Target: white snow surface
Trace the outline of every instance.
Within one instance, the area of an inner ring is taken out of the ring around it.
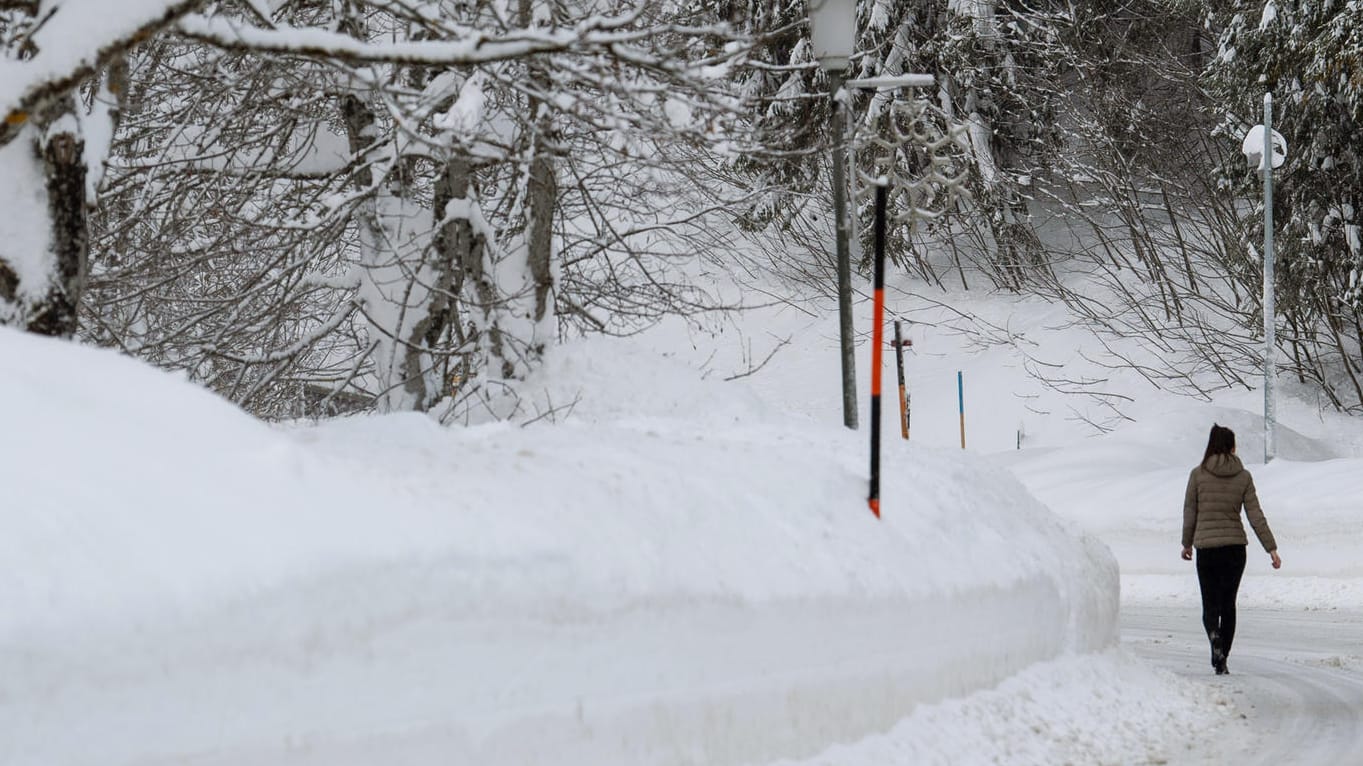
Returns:
[[[738,385],[703,381],[694,369],[595,343],[561,350],[546,376],[593,383],[593,395],[612,402],[607,380],[626,390],[651,379],[649,394],[705,416],[612,413],[526,428],[495,424],[446,429],[418,415],[360,418],[318,426],[273,430],[187,383],[118,355],[0,331],[0,353],[14,361],[0,376],[6,433],[0,478],[7,490],[0,625],[7,693],[0,702],[0,760],[6,763],[217,762],[286,763],[307,758],[362,763],[374,743],[415,763],[437,756],[482,763],[736,763],[816,752],[831,743],[886,729],[916,705],[988,687],[1040,660],[1106,648],[1115,641],[1116,570],[1106,548],[1067,529],[1003,470],[948,452],[889,444],[905,469],[886,474],[885,488],[904,504],[878,522],[864,506],[861,439],[837,429],[788,422]]]
[[[420,415],[355,418],[318,425],[266,426],[180,379],[109,352],[0,330],[1,485],[6,488],[0,558],[0,764],[664,764],[1177,763],[1188,745],[1239,719],[1226,694],[1148,665],[1116,647],[1119,560],[1123,601],[1196,604],[1196,577],[1177,557],[1183,483],[1213,419],[1238,430],[1242,455],[1256,455],[1258,392],[1228,393],[1207,404],[1152,392],[1135,373],[1106,373],[1110,389],[1129,397],[1128,422],[1094,438],[1095,410],[1030,378],[1018,349],[1084,378],[1083,336],[1058,326],[1045,303],[975,296],[969,305],[914,311],[908,364],[914,439],[898,440],[892,386],[886,405],[881,521],[866,510],[866,407],[858,433],[840,428],[834,310],[783,304],[701,330],[674,321],[638,337],[566,344],[517,393],[528,425],[489,423],[443,427]],[[1287,565],[1279,574],[1253,555],[1241,602],[1325,606],[1358,593],[1360,536],[1352,531],[1363,438],[1357,426],[1289,395],[1280,408],[1279,461],[1251,468]],[[983,346],[951,329],[962,314],[1027,337],[1026,343]],[[955,371],[964,370],[969,450],[959,448]],[[925,304],[895,284],[891,300],[902,309]],[[859,380],[869,379],[862,340]]]
[[[1208,727],[1222,725],[1233,708],[1230,696],[1223,691],[1210,691],[1188,684],[1175,686],[1127,653],[1113,651],[1037,664],[991,690],[917,709],[885,735],[869,737],[857,743],[836,746],[810,760],[782,762],[782,766],[864,766],[875,764],[963,766],[970,764],[1162,764],[1177,760],[1189,740],[1205,736]]]

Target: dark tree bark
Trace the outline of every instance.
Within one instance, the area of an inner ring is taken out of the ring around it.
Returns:
[[[444,222],[441,233],[442,246],[459,268],[458,285],[464,288],[465,304],[469,304],[470,292],[477,302],[468,309],[480,312],[485,320],[492,316],[493,310],[500,302],[495,289],[485,268],[485,254],[486,244],[482,235],[475,231],[470,221],[462,218]],[[469,199],[471,194],[473,167],[467,157],[457,155],[448,162],[442,182],[444,193],[449,195],[446,199]],[[504,341],[501,330],[494,321],[483,328],[488,334],[489,348],[492,358],[502,360],[501,376],[511,377],[515,369],[504,353]]]
[[[89,242],[85,191],[87,172],[84,155],[85,142],[74,116],[74,103],[69,97],[49,110],[40,124],[47,123],[39,145],[43,160],[50,224],[50,251],[55,264],[54,280],[45,296],[36,304],[27,320],[26,329],[37,334],[70,338],[77,330],[78,308],[88,269]]]
[[[467,162],[461,159],[447,162],[442,173],[437,177],[433,191],[433,220],[437,224],[431,250],[427,255],[436,279],[429,287],[432,292],[428,316],[416,325],[414,335],[427,349],[437,349],[453,340],[455,346],[463,346],[457,320],[458,308],[456,298],[462,286],[463,270],[469,251],[476,251],[477,259],[481,262],[482,239],[476,238],[471,223],[465,218],[445,219],[446,207],[451,200],[465,197],[468,193],[470,169]],[[418,409],[426,410],[440,398],[441,390],[426,391],[419,370],[408,369],[408,389],[418,397]],[[449,381],[449,363],[447,355],[440,361],[432,361],[437,367],[437,379],[442,382]],[[421,386],[420,390],[412,387],[414,383]],[[409,357],[408,364],[410,369],[413,358]]]
[[[553,308],[553,284],[551,267],[553,226],[553,214],[557,199],[557,181],[549,138],[553,129],[551,115],[540,99],[532,95],[528,100],[531,130],[531,145],[532,159],[530,164],[527,194],[527,237],[528,259],[535,290],[534,321],[542,321]],[[543,67],[532,58],[528,67],[532,92],[548,92],[551,86],[548,74]],[[535,25],[532,0],[520,0],[521,21],[528,27]]]

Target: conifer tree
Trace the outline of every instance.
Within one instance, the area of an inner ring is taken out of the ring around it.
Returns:
[[[1289,149],[1284,165],[1275,172],[1274,208],[1277,302],[1291,359],[1300,380],[1314,379],[1338,407],[1363,410],[1363,370],[1359,350],[1363,340],[1363,151],[1358,139],[1363,126],[1363,4],[1356,2],[1269,1],[1224,3],[1210,14],[1209,23],[1222,30],[1219,48],[1207,72],[1208,85],[1224,111],[1223,133],[1236,143],[1248,127],[1262,121],[1264,93],[1273,93],[1276,129],[1285,136]],[[1246,199],[1261,199],[1259,174],[1250,172],[1238,155],[1222,168],[1222,178]],[[1247,250],[1258,258],[1257,243],[1262,241],[1262,214],[1246,217],[1244,234]]]

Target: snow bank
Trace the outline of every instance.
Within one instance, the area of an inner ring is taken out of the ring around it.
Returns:
[[[377,519],[346,511],[355,491],[331,465],[322,465],[293,441],[198,387],[119,355],[4,330],[0,332],[0,355],[8,361],[0,377],[0,484],[5,490],[0,559],[8,563],[1,578],[0,638],[69,629],[100,621],[122,626],[146,613],[156,622],[171,613],[199,608],[213,594],[243,595],[316,570],[348,555],[400,555],[422,537],[417,513],[392,521],[380,537],[371,533]]]
[[[887,442],[883,522],[864,507],[864,435],[791,420],[736,383],[699,380],[695,371],[598,342],[560,350],[548,369],[594,396],[559,425],[440,427],[420,416],[361,418],[315,427],[271,430],[185,382],[107,352],[0,331],[0,403],[5,575],[0,576],[0,761],[8,764],[235,763],[741,763],[808,755],[889,727],[916,707],[991,686],[1041,660],[1109,647],[1116,639],[1117,572],[1108,550],[1060,523],[1007,472],[970,455]],[[651,408],[611,410],[647,380]]]
[[[1232,717],[1236,708],[1226,690],[1188,682],[1165,672],[1154,673],[1143,663],[1117,651],[1059,659],[1031,667],[995,688],[969,697],[921,707],[885,734],[831,749],[816,758],[774,766],[980,766],[1002,764],[1013,766],[1050,766],[1054,764],[1211,763],[1223,756],[1207,738],[1208,731],[1217,730],[1219,742],[1232,735],[1227,726],[1237,727],[1236,738],[1249,735],[1248,726]],[[1188,743],[1199,743],[1213,753],[1191,753]]]

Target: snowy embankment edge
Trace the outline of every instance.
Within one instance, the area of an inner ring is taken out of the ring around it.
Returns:
[[[1117,571],[1107,548],[1066,528],[1007,474],[963,453],[887,444],[884,521],[864,509],[861,439],[854,433],[739,421],[724,429],[661,419],[516,428],[499,425],[445,430],[418,416],[368,418],[282,433],[269,430],[181,380],[111,354],[0,333],[7,355],[36,362],[0,376],[0,401],[28,439],[3,456],[10,503],[4,552],[22,574],[2,581],[9,703],[0,708],[0,734],[12,762],[43,762],[54,743],[103,730],[86,703],[92,695],[127,722],[158,720],[188,686],[243,713],[226,723],[213,708],[184,704],[156,742],[133,742],[141,755],[219,752],[258,763],[284,762],[300,740],[315,754],[353,746],[358,731],[371,733],[387,752],[461,754],[486,762],[728,763],[796,756],[887,728],[916,705],[986,689],[1038,661],[1112,646],[1116,638]],[[356,694],[358,681],[384,703],[382,711],[337,710],[329,698]],[[48,465],[27,456],[57,454],[70,443],[82,444],[69,463]],[[311,695],[322,678],[328,698]]]
[[[801,755],[887,729],[917,706],[988,689],[1036,662],[1111,647],[1117,639],[1118,578],[1115,561],[1103,545],[1059,521],[1010,475],[967,453],[887,444],[886,517],[877,521],[863,505],[856,434],[749,427],[696,429],[667,419],[522,429],[499,427],[432,433],[426,451],[465,455],[456,471],[473,477],[524,458],[533,470],[473,504],[518,519],[502,522],[503,570],[540,569],[548,578],[439,587],[456,603],[451,620],[473,620],[498,637],[462,654],[469,667],[499,667],[492,679],[523,676],[520,656],[535,656],[537,667],[561,674],[552,689],[508,694],[509,683],[468,704],[481,713],[452,728],[443,724],[414,735],[408,745],[495,763],[537,763],[550,756],[564,763],[738,763]],[[332,425],[321,439],[343,454],[346,440],[372,442],[392,427],[402,443],[421,450],[423,425],[413,429],[392,418]],[[525,629],[540,636],[519,652],[504,652]],[[596,444],[594,465],[574,457],[583,444]],[[481,570],[497,559],[486,548],[473,557]],[[561,478],[546,491],[529,473]],[[641,676],[618,669],[625,653]],[[523,707],[498,706],[496,699],[509,697]],[[478,592],[478,604],[454,594]],[[644,624],[667,626],[654,634]]]

